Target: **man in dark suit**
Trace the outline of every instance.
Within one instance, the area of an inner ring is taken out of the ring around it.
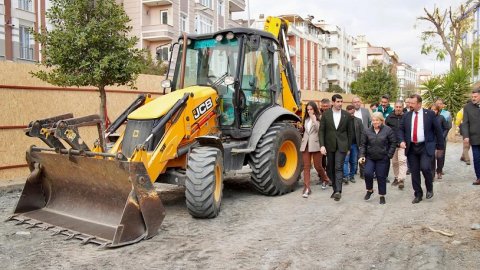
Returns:
[[[463,110],[463,121],[461,127],[462,128],[461,133],[464,139],[464,143],[471,145],[472,149],[474,168],[477,180],[473,182],[473,185],[480,185],[480,119],[480,88],[477,88],[472,91],[472,98],[470,103],[466,104]]]
[[[357,169],[358,156],[359,152],[359,147],[362,141],[362,137],[364,132],[364,127],[362,123],[362,120],[354,116],[355,110],[355,105],[348,105],[345,110],[351,115],[354,134],[352,137],[351,147],[349,152],[346,156],[343,170],[344,174],[343,183],[348,185],[348,181],[355,183],[355,176]]]
[[[319,133],[320,150],[322,154],[327,155],[327,174],[333,183],[333,193],[331,197],[338,201],[340,200],[342,190],[343,168],[345,157],[351,146],[352,138],[354,134],[351,116],[344,110],[342,110],[343,99],[341,95],[336,94],[332,96],[333,105],[331,109],[325,111],[321,119]]]
[[[371,117],[370,112],[367,108],[363,108],[361,99],[357,96],[356,96],[352,98],[352,105],[353,105],[355,109],[354,116],[360,119],[365,129],[370,127],[371,125]],[[365,164],[360,162],[359,166],[360,172],[360,178],[364,180],[364,168]],[[357,146],[359,146],[361,142],[357,142]]]
[[[355,109],[354,116],[360,119],[361,120],[364,127],[365,128],[369,128],[371,124],[371,116],[369,110],[365,108],[361,107],[362,103],[361,99],[358,97],[356,96],[352,98],[352,105],[353,105]]]
[[[422,108],[422,99],[420,95],[415,94],[410,97],[410,106],[411,110],[404,116],[400,124],[399,134],[399,138],[401,142],[400,147],[404,148],[412,177],[412,182],[415,197],[412,203],[419,203],[423,198],[423,191],[421,185],[421,181],[420,170],[425,178],[425,183],[427,191],[426,198],[429,199],[433,197],[433,175],[431,171],[431,161],[437,151],[443,151],[444,145],[442,131],[440,126],[433,111]]]

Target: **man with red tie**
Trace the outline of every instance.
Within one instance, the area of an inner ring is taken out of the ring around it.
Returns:
[[[419,203],[423,198],[423,191],[421,185],[421,180],[420,171],[425,178],[426,192],[426,198],[429,199],[433,197],[433,175],[431,171],[431,161],[434,156],[444,150],[444,141],[441,128],[433,111],[422,108],[422,100],[421,96],[417,94],[410,95],[410,110],[403,118],[400,124],[399,134],[401,143],[399,147],[406,148],[405,152],[412,177],[412,183],[415,198],[412,203]]]

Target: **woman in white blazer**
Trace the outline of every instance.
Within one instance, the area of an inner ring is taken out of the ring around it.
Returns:
[[[310,183],[311,161],[313,157],[313,164],[320,177],[324,181],[323,186],[330,181],[322,165],[322,160],[323,156],[320,151],[319,138],[320,117],[321,117],[319,110],[315,102],[311,101],[307,104],[303,119],[303,130],[304,130],[301,147],[304,170],[304,184],[303,197],[307,199],[311,192]]]

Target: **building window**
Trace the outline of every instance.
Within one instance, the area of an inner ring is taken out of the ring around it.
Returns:
[[[202,34],[209,33],[213,32],[213,20],[207,17],[202,15],[198,15],[197,20],[197,27],[196,31],[198,34]]]
[[[202,5],[211,9],[213,9],[212,2],[212,0],[200,0],[200,2]]]
[[[169,48],[168,46],[165,46],[157,48],[156,55],[157,53],[157,60],[161,62],[164,62],[169,60]]]
[[[22,10],[29,11],[33,11],[33,9],[32,0],[18,0],[18,8]]]
[[[160,11],[160,24],[164,24],[164,25],[168,24],[168,11],[166,10],[162,10],[164,11]]]
[[[32,42],[31,41],[31,36],[29,27],[24,26],[20,26],[19,28],[20,48],[20,58],[23,59],[29,60],[33,60],[33,49],[31,46]]]
[[[185,13],[181,13],[180,16],[180,28],[181,32],[188,32],[188,17]]]
[[[220,16],[224,16],[225,11],[224,6],[225,8],[224,0],[218,0],[217,11],[218,15]]]

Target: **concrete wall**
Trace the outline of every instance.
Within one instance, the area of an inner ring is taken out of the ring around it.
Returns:
[[[93,114],[98,114],[100,98],[97,91],[93,87],[71,88],[62,88],[51,85],[33,77],[29,72],[40,69],[35,65],[0,61],[0,116],[0,181],[13,178],[26,176],[29,172],[26,166],[25,157],[25,152],[31,144],[45,146],[40,140],[27,137],[24,133],[24,128],[33,120],[40,119],[71,112],[77,117]],[[107,88],[107,102],[109,118],[113,121],[140,93],[151,93],[157,96],[162,90],[160,84],[163,77],[150,75],[141,75],[136,82],[138,90],[130,89],[126,86],[114,87]],[[90,147],[97,136],[95,127],[80,128],[81,135]]]

